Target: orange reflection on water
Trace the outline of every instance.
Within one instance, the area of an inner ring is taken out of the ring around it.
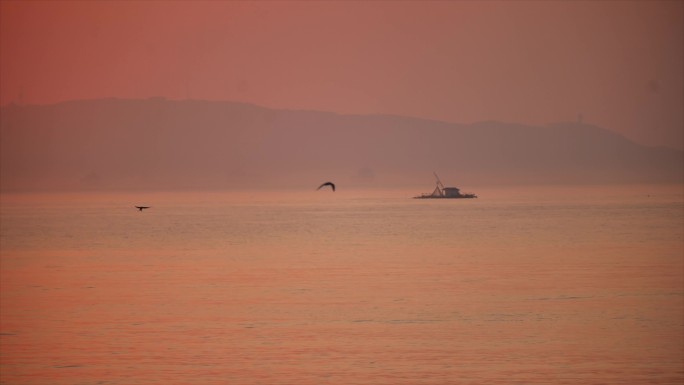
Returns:
[[[262,195],[233,203],[208,201],[194,205],[168,200],[145,213],[105,207],[109,199],[88,201],[82,209],[49,205],[37,212],[17,204],[3,207],[3,235],[0,320],[2,382],[28,384],[116,383],[121,384],[172,383],[309,384],[519,383],[558,384],[595,383],[679,383],[683,378],[684,305],[682,201],[677,194],[648,204],[634,197],[621,200],[498,200],[480,199],[470,202],[421,202],[409,199],[343,198],[338,201],[293,199],[271,204]],[[20,238],[44,239],[43,243],[29,245]]]

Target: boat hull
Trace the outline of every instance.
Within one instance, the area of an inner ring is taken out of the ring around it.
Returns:
[[[412,198],[416,199],[469,199],[476,198],[478,197],[474,194],[464,194],[466,195],[458,196],[418,196]]]

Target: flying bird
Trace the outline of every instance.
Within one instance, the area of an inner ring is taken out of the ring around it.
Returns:
[[[148,206],[134,206],[141,212],[145,209],[151,208]]]
[[[334,184],[331,182],[326,182],[322,184],[316,189],[319,190],[325,186],[330,186],[332,189],[332,191],[335,191],[335,184]]]

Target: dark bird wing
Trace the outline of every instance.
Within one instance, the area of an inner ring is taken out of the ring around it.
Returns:
[[[319,190],[326,186],[330,186],[332,189],[332,191],[335,191],[335,185],[331,182],[326,182],[322,184],[316,189]]]

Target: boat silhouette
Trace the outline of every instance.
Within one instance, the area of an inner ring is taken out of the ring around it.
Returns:
[[[426,193],[419,196],[413,197],[416,199],[448,199],[471,198],[477,198],[476,194],[468,193],[461,193],[459,188],[453,187],[445,187],[438,176],[434,171],[433,173],[436,179],[436,186],[432,193]]]

